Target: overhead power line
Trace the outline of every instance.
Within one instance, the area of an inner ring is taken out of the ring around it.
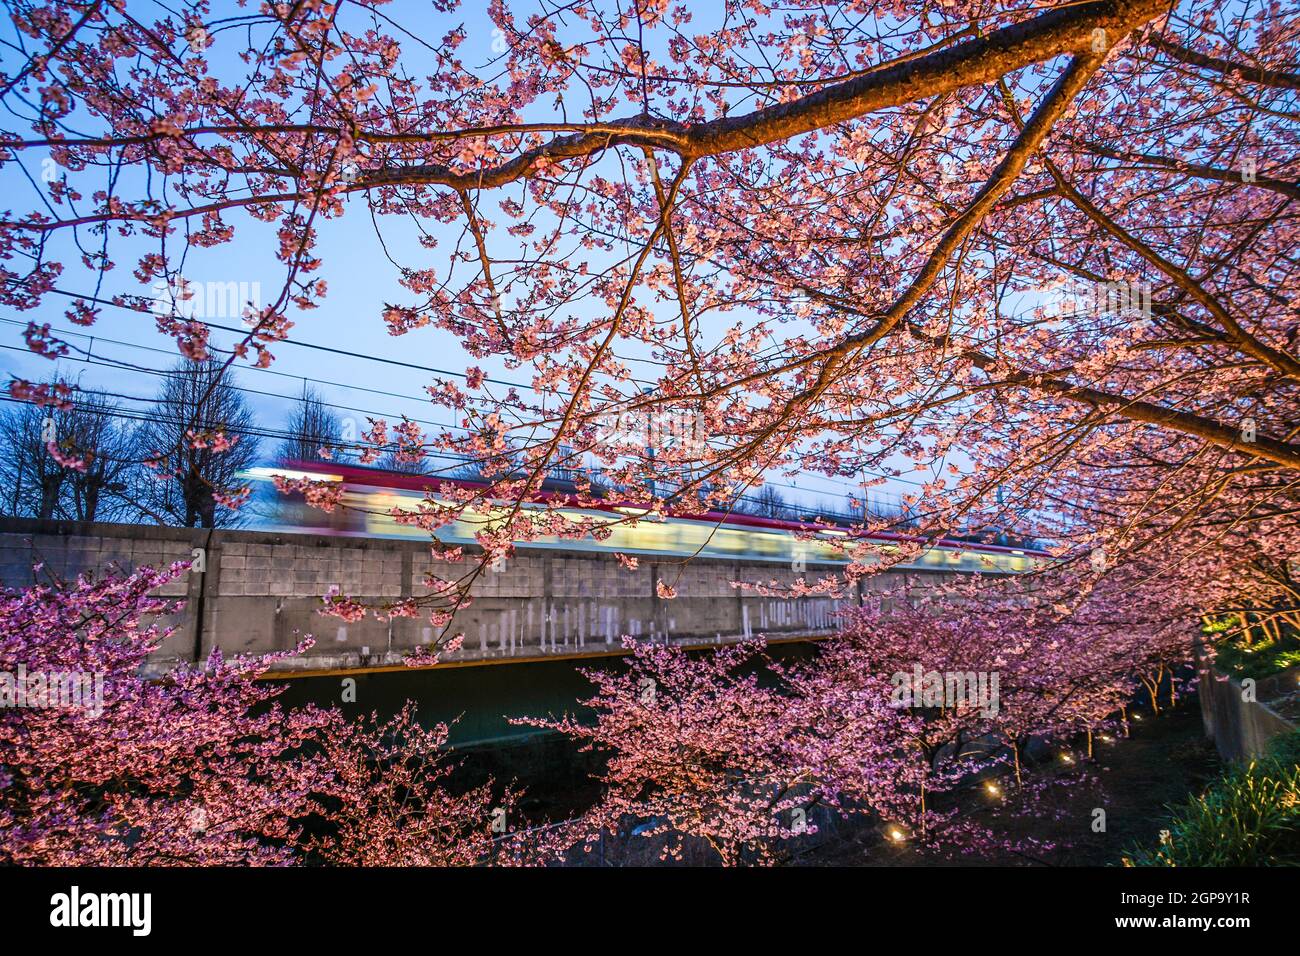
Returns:
[[[92,355],[95,341],[165,356],[176,355],[173,351],[135,342],[129,342],[79,331],[52,327],[51,332],[64,336],[78,337],[91,342],[90,349],[80,350],[86,357],[62,356],[66,360],[91,365],[158,376],[170,374],[166,370],[134,365],[106,356]],[[265,368],[249,366],[254,371],[311,384],[360,392],[424,404],[428,398]],[[426,366],[285,338],[283,343],[346,357],[427,372],[465,377],[462,373]],[[839,486],[831,489],[812,489],[776,480],[768,480],[763,484],[806,494],[867,494],[855,486],[818,473],[800,472],[802,477]],[[392,419],[404,418],[427,427],[462,432],[469,431],[462,426],[439,423],[398,413],[378,411],[330,402],[332,407],[370,417]],[[266,391],[232,384],[232,388],[245,393],[288,401],[298,401],[301,396]],[[922,482],[867,469],[863,474],[917,487],[922,486]],[[200,321],[203,326],[243,334],[247,329]],[[493,383],[532,391],[532,387],[489,378]],[[0,317],[0,323],[26,328],[27,322]],[[4,349],[21,353],[28,351],[20,346],[0,345]],[[148,402],[153,400],[115,395],[125,401]],[[103,299],[105,303],[134,312],[140,311]],[[214,351],[230,355],[230,351],[214,347]]]
[[[411,474],[414,478],[446,479],[451,477],[444,472],[480,463],[481,459],[444,452],[430,452],[426,458],[447,463],[438,467]],[[232,435],[277,441],[297,440],[300,436],[288,430],[259,427],[247,427],[228,425],[223,430]],[[106,409],[73,399],[71,403],[74,408],[107,415],[116,419],[137,423],[153,420],[152,416],[140,410],[116,408]],[[796,503],[789,503],[784,506],[793,514],[812,515],[818,514],[839,520],[856,520],[853,515],[829,508],[801,506]],[[329,440],[318,440],[318,446],[347,453],[356,450],[356,444]],[[887,496],[886,500],[889,507],[904,518],[910,513],[895,496]],[[734,496],[736,501],[761,507],[765,503],[756,495],[742,493]],[[569,472],[584,470],[600,479],[605,479],[605,470],[599,467],[586,469],[574,468],[556,469]],[[82,394],[113,398],[121,397],[109,392],[87,389]],[[0,402],[12,404],[28,404],[5,394],[0,394]],[[328,470],[329,462],[321,462],[322,469]]]

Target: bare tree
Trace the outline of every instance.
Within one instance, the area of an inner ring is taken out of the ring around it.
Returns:
[[[334,451],[342,444],[342,423],[338,415],[327,405],[316,390],[304,384],[303,392],[290,414],[287,426],[288,437],[281,442],[276,456],[282,460],[312,461],[321,457],[320,449],[325,448]]]
[[[184,526],[212,528],[234,524],[238,513],[220,503],[219,497],[239,486],[238,472],[256,462],[258,443],[253,433],[254,418],[221,362],[210,359],[196,362],[185,358],[166,377],[146,421],[138,428],[137,439],[141,452],[154,470],[153,480],[142,481],[143,499],[154,513]]]
[[[764,485],[754,494],[747,497],[746,510],[750,513],[765,517],[776,519],[787,517],[789,509],[783,496],[772,485]]]
[[[42,439],[43,423],[47,417],[58,414],[31,404],[23,403],[6,407],[0,419],[0,439],[3,443],[3,457],[0,461],[0,487],[3,491],[3,506],[8,514],[18,516],[32,516],[46,521],[55,517],[67,470],[50,456]]]
[[[60,443],[86,460],[85,470],[68,469],[62,506],[69,519],[80,521],[109,521],[136,520],[140,514],[134,498],[139,482],[139,467],[132,433],[120,419],[118,407],[100,396],[82,393],[86,396],[66,419],[66,430],[59,437]]]
[[[119,406],[93,392],[79,392],[75,403],[68,409],[51,409],[25,403],[11,405],[0,412],[0,508],[6,513],[48,520],[107,521],[132,520],[140,513],[131,496],[138,477],[131,433],[119,422]],[[47,439],[52,439],[63,454],[84,461],[84,469],[69,468],[58,461],[47,449]]]
[[[411,460],[408,454],[400,452],[398,448],[394,446],[387,449],[375,463],[375,467],[392,472],[414,475],[423,475],[429,473],[429,462],[427,457],[417,460]]]

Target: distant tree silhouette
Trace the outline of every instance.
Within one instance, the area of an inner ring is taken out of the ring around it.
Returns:
[[[84,521],[133,520],[140,512],[132,497],[139,478],[131,432],[120,423],[118,405],[92,392],[79,392],[73,408],[59,410],[26,403],[9,405],[0,412],[0,511],[17,516]],[[51,456],[44,439],[47,419],[52,421],[54,440],[61,454],[84,460],[85,470],[68,467]]]
[[[746,511],[752,514],[776,519],[788,517],[789,508],[783,496],[772,485],[764,485],[755,494],[747,496]]]
[[[142,498],[154,513],[186,527],[220,528],[237,522],[237,512],[220,503],[219,496],[234,492],[239,484],[237,472],[255,463],[259,444],[251,431],[255,421],[241,394],[232,384],[232,373],[211,358],[202,361],[182,360],[167,374],[147,419],[136,432],[141,455],[154,463],[154,474],[142,481]],[[223,451],[210,446],[222,437],[233,445]]]
[[[320,448],[326,448],[337,458],[339,454],[338,446],[342,444],[342,424],[339,417],[314,388],[304,385],[303,392],[290,414],[286,427],[288,435],[281,443],[277,451],[277,458],[284,460],[314,460],[320,458]]]

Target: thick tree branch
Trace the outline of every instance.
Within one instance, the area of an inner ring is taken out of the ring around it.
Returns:
[[[1282,350],[1277,349],[1258,339],[1243,327],[1219,301],[1184,269],[1166,258],[1153,248],[1120,226],[1066,180],[1054,163],[1049,160],[1046,165],[1062,194],[1089,219],[1172,280],[1222,325],[1228,335],[1242,352],[1268,365],[1284,376],[1300,380],[1300,361]]]
[[[1100,156],[1125,162],[1176,171],[1200,178],[1270,190],[1294,199],[1300,199],[1300,183],[1258,175],[1249,180],[1244,179],[1243,169],[1225,169],[1148,153],[1136,153],[1115,149],[1091,141],[1080,144],[1090,152]]]
[[[792,102],[692,126],[646,116],[616,122],[617,132],[606,129],[558,138],[497,167],[465,173],[434,164],[390,170],[359,180],[354,188],[406,184],[437,184],[460,188],[484,188],[504,185],[528,175],[545,163],[586,155],[620,144],[666,148],[693,159],[765,145],[888,108],[969,86],[990,82],[1010,71],[1068,53],[1092,50],[1095,30],[1103,30],[1112,41],[1160,15],[1168,7],[1164,0],[1106,0],[1061,7],[961,44],[819,90]]]
[[[1009,368],[1004,362],[977,349],[961,348],[959,356],[982,370],[997,376],[999,381],[1061,396],[1099,408],[1109,408],[1125,419],[1157,425],[1201,438],[1219,447],[1294,469],[1300,469],[1300,447],[1258,434],[1253,442],[1243,438],[1241,427],[1231,427],[1204,416],[1122,396],[1091,387],[1078,385],[1056,377]],[[919,341],[941,349],[949,344],[948,336],[931,336],[909,322],[907,331]]]
[[[1300,74],[1239,63],[1220,57],[1203,54],[1182,46],[1156,34],[1148,39],[1149,44],[1181,62],[1211,70],[1229,76],[1235,74],[1252,83],[1300,91]]]

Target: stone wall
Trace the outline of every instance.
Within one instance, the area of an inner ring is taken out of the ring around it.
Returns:
[[[429,546],[420,541],[0,519],[0,583],[13,587],[43,580],[189,560],[195,549],[204,549],[206,569],[187,573],[161,590],[164,595],[187,599],[174,631],[155,657],[158,668],[205,657],[215,645],[225,654],[290,651],[305,634],[314,635],[315,646],[280,663],[278,669],[290,671],[355,670],[402,666],[404,656],[437,638],[426,617],[348,623],[318,614],[322,594],[336,585],[341,593],[369,602],[427,595],[426,575],[455,579],[475,568],[471,557],[457,564],[431,558]],[[483,570],[472,586],[473,603],[458,612],[451,631],[466,634],[462,649],[441,655],[447,664],[619,653],[622,635],[676,641],[693,645],[719,643],[762,634],[773,641],[832,634],[841,601],[823,597],[785,600],[754,595],[731,586],[734,581],[786,585],[799,576],[785,564],[699,559],[687,563],[641,558],[639,568],[628,572],[609,554],[523,548],[502,570]],[[890,573],[870,578],[870,587],[895,586],[900,575]],[[661,600],[656,593],[660,579],[677,589],[677,599]],[[920,570],[907,575],[919,587],[938,575]],[[810,564],[804,575],[811,580],[827,569]]]

